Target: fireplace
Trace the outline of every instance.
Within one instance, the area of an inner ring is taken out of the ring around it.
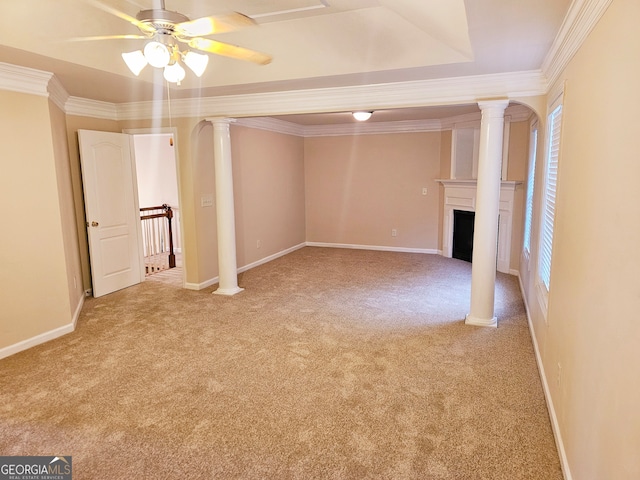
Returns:
[[[476,180],[446,179],[436,180],[444,185],[442,255],[449,257],[454,257],[454,225],[455,221],[454,212],[461,212],[461,215],[475,214]],[[516,187],[522,182],[514,181],[501,181],[499,215],[498,242],[497,249],[497,270],[504,273],[515,273],[510,268],[512,225]],[[469,253],[467,262],[471,260],[471,253]],[[473,229],[471,235],[471,243],[473,236]],[[468,221],[468,218],[460,222]],[[473,225],[473,217],[470,224]]]
[[[454,217],[453,234],[452,257],[469,262],[472,262],[474,226],[475,212],[460,210],[454,210],[453,213]]]

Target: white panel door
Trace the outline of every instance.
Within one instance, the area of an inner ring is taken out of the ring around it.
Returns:
[[[94,298],[141,282],[143,278],[142,259],[140,252],[141,244],[139,240],[140,225],[134,165],[130,145],[130,136],[125,134],[84,130],[78,130],[84,193],[93,291]]]

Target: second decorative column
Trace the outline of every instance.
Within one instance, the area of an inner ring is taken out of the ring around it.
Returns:
[[[466,315],[465,324],[473,325],[497,327],[497,319],[494,315],[499,206],[500,198],[502,153],[503,147],[504,112],[508,104],[508,99],[477,102],[482,112],[478,167],[472,263],[471,298],[470,313]]]
[[[221,295],[233,295],[244,290],[238,286],[237,273],[235,222],[233,180],[230,132],[230,124],[234,120],[228,118],[207,119],[213,124],[214,132],[214,163],[215,169],[216,203],[218,246],[219,288],[213,293]]]

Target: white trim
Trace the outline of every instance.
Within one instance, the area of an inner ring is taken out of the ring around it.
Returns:
[[[465,325],[477,326],[482,327],[486,327],[497,328],[498,324],[497,317],[493,317],[489,320],[477,317],[470,314],[465,315]]]
[[[305,128],[302,126],[294,123],[267,117],[257,117],[253,118],[242,118],[238,119],[235,125],[274,132],[289,135],[304,137],[305,135]]]
[[[224,288],[219,288],[212,292],[212,294],[226,296],[233,296],[245,290],[243,288],[236,286],[232,286],[234,287],[223,289]]]
[[[197,291],[202,290],[218,283],[219,283],[219,277],[217,276],[213,278],[200,283],[196,283],[184,282],[184,288],[190,290],[195,290]]]
[[[429,120],[396,121],[386,122],[374,122],[354,124],[340,124],[320,125],[304,126],[304,137],[310,137],[339,136],[349,135],[347,136],[378,134],[409,133],[432,132],[440,132],[442,129],[440,120],[434,119]]]
[[[263,258],[259,260],[246,265],[238,269],[238,273],[244,272],[256,267],[267,263],[271,261],[286,255],[300,249],[305,247],[307,243],[301,243],[299,244],[281,251]]]
[[[238,274],[244,272],[261,265],[286,255],[306,246],[306,243],[299,244],[263,258],[237,269]],[[192,283],[184,282],[184,289],[195,290],[202,290],[218,283],[219,283],[219,277],[217,276],[213,278],[200,283]]]
[[[455,128],[459,128],[479,126],[481,119],[481,112],[479,111],[476,113],[471,113],[449,117],[441,120],[441,124],[442,130],[451,130]]]
[[[572,480],[572,476],[558,420],[547,380],[541,355],[534,328],[526,294],[520,273],[518,271],[518,281],[525,308],[528,325],[534,349],[536,361],[550,418],[556,445],[558,452],[562,470],[565,480]]]
[[[610,5],[613,0],[573,0],[555,39],[542,64],[542,70],[547,78],[549,86],[554,84],[594,27]]]
[[[444,256],[451,259],[453,251],[453,233],[454,211],[459,210],[475,212],[476,200],[477,180],[463,179],[435,179],[444,186],[443,221],[442,226],[442,241]],[[522,182],[518,181],[502,181],[500,189],[499,216],[497,266],[497,270],[503,273],[510,273],[511,255],[512,250],[511,239],[511,233],[513,229],[513,221],[515,196],[515,191]]]
[[[65,107],[67,115],[72,115],[83,116],[118,121],[118,108],[117,104],[71,96],[67,99]]]
[[[72,323],[74,331],[75,330],[79,318],[85,301],[85,295],[83,294],[80,299],[77,306],[73,316]]]
[[[85,297],[81,296],[72,318],[72,322],[68,324],[43,333],[9,346],[0,349],[0,359],[2,359],[36,346],[50,341],[74,331],[76,327],[84,302]]]
[[[62,111],[66,113],[66,108],[65,106],[69,96],[64,87],[57,77],[53,75],[50,80],[48,84],[48,88],[49,96],[50,100],[59,107]]]
[[[479,99],[497,97],[522,97],[542,95],[546,93],[547,81],[540,70],[436,79],[406,82],[273,92],[188,99],[176,99],[171,102],[173,117],[246,117],[275,115],[350,111],[360,109],[374,109],[474,103]],[[133,102],[117,105],[118,120],[131,120],[146,119],[168,114],[168,108],[160,108],[158,102],[149,101],[145,102]]]
[[[48,85],[53,75],[52,73],[6,63],[0,62],[0,90],[5,90],[28,94],[43,96],[49,96]]]
[[[439,132],[457,127],[467,123],[479,126],[481,113],[474,113],[438,119],[360,123],[356,124],[348,123],[321,125],[302,125],[268,117],[243,117],[237,119],[236,124],[244,127],[265,130],[283,134],[304,137],[319,137],[330,136],[408,133]],[[526,121],[531,117],[532,112],[529,108],[522,105],[512,105],[505,110],[509,114],[511,122]]]
[[[413,253],[430,254],[441,255],[443,251],[435,249],[410,248],[404,247],[380,246],[370,245],[348,244],[317,242],[306,242],[306,246],[315,247],[338,248],[364,250],[384,251],[406,253]]]

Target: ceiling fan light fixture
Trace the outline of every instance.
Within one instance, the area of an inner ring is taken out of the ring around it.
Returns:
[[[185,78],[186,73],[184,69],[178,62],[165,66],[164,69],[164,77],[168,82],[175,83],[179,85],[181,81]]]
[[[372,115],[373,111],[355,111],[357,112],[352,112],[353,117],[358,121],[365,121],[369,119]]]
[[[148,63],[142,51],[138,49],[137,51],[122,53],[122,57],[128,67],[134,75],[138,76],[142,70]]]
[[[171,55],[167,47],[161,43],[156,41],[152,41],[147,44],[144,48],[144,55],[148,63],[154,67],[159,68],[165,67],[170,63]]]
[[[205,54],[200,54],[192,51],[188,51],[183,57],[184,62],[193,72],[197,77],[201,77],[206,69],[209,60],[209,56]]]

